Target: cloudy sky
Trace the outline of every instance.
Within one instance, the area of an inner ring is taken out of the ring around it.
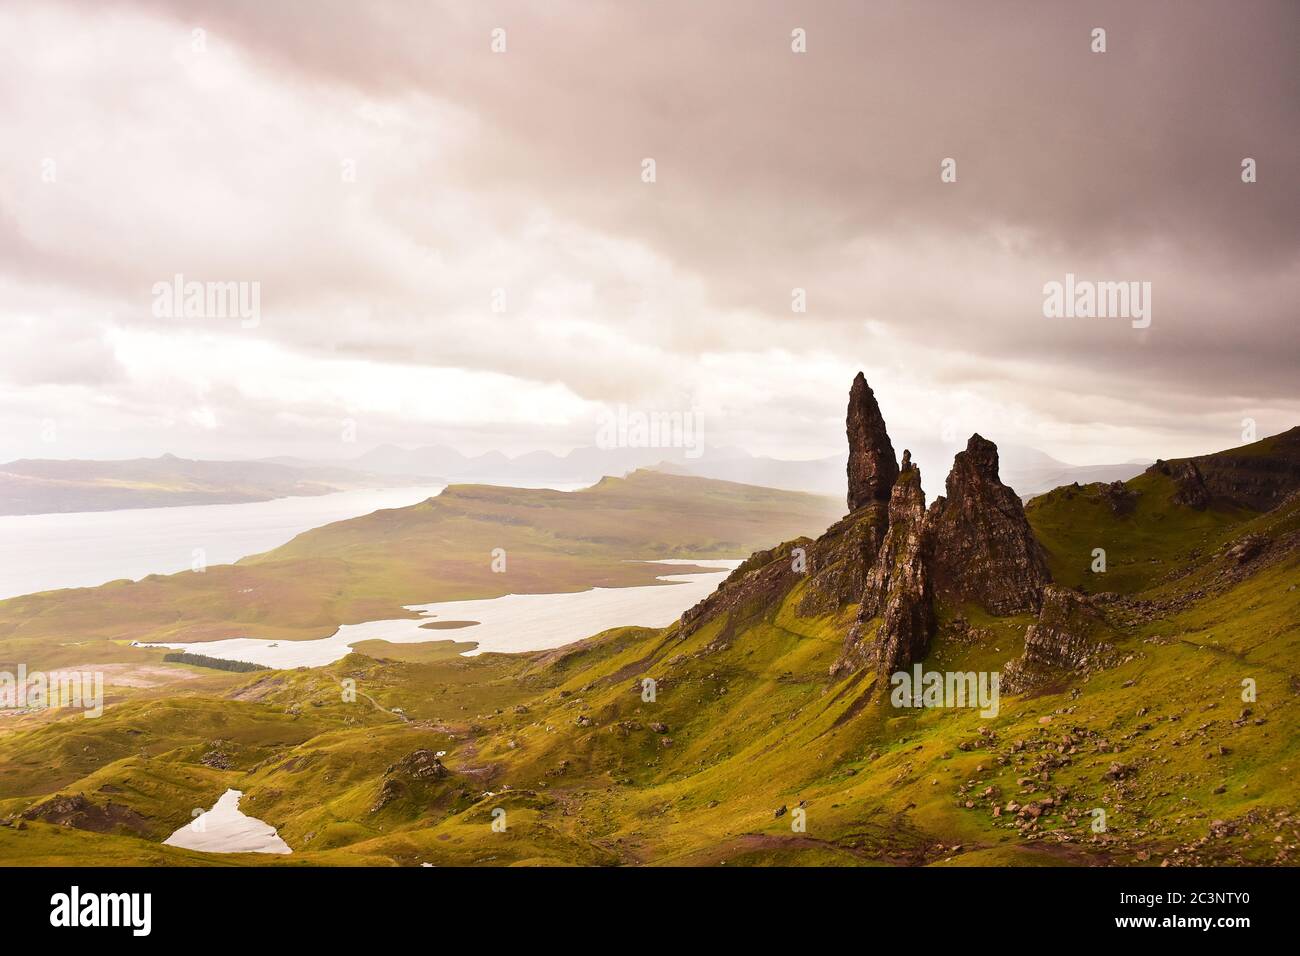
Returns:
[[[815,457],[842,448],[844,402],[853,372],[864,369],[900,442],[974,430],[1081,464],[1196,453],[1239,444],[1245,417],[1264,435],[1300,423],[1300,188],[1300,7],[1293,2],[754,2],[275,2],[5,2],[0,15],[0,457],[351,456],[381,442],[453,444],[469,452],[592,445],[601,408],[697,411],[708,441],[785,457]],[[1072,273],[1085,280],[1151,282],[1151,326],[1119,318],[1044,318],[1043,285]],[[158,316],[156,285],[180,274],[188,281],[258,283],[260,313],[255,328],[231,316]],[[1255,159],[1257,182],[1242,182],[1242,159]],[[944,159],[956,160],[956,182],[941,181]],[[806,312],[792,310],[793,289],[806,290]]]

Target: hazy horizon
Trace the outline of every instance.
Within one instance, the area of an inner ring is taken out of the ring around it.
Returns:
[[[583,445],[552,447],[526,447],[516,451],[488,448],[472,452],[444,443],[424,443],[394,441],[371,446],[363,446],[351,453],[343,452],[334,457],[323,455],[316,457],[288,455],[271,455],[251,457],[189,456],[166,450],[153,454],[97,459],[56,455],[29,456],[6,460],[93,461],[155,460],[169,457],[194,461],[268,462],[292,459],[306,464],[339,467],[355,465],[358,460],[385,448],[398,448],[406,453],[435,448],[444,448],[470,459],[499,454],[512,462],[535,453],[547,453],[562,459],[576,452],[598,449],[597,445]],[[737,446],[710,446],[701,457],[708,457],[711,452],[726,452],[729,459],[738,455],[791,463],[815,463],[838,457],[837,452],[801,458],[787,458],[755,454]],[[968,436],[963,436],[961,444],[934,442],[927,446],[900,440],[895,442],[897,456],[914,444],[929,451],[938,448],[951,449],[950,456],[960,450]],[[678,449],[667,447],[642,449],[610,448],[613,453],[637,451],[646,453],[650,458],[657,452],[666,462],[680,453]],[[1105,462],[1100,464],[1150,464],[1154,457],[1136,457],[1117,462]],[[1013,445],[1006,446],[1022,451],[1047,453],[1033,446]],[[1063,465],[1086,467],[1085,463],[1064,460],[1053,456],[1048,456]],[[1206,454],[1225,449],[1207,449]]]

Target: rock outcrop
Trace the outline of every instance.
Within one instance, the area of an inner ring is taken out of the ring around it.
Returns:
[[[972,600],[994,614],[1002,615],[1038,609],[1042,587],[1051,580],[1043,550],[1033,535],[1018,495],[1000,481],[997,445],[975,433],[969,440],[965,450],[957,454],[946,483],[947,495],[939,497],[930,508],[926,523],[933,551],[933,585],[936,594],[960,603]]]
[[[1110,632],[1105,620],[1086,595],[1064,587],[1049,584],[1043,589],[1041,608],[1037,622],[1027,627],[1023,655],[1007,665],[1003,673],[1003,685],[1008,692],[1017,693],[1030,689],[1052,674],[1062,672],[1085,673],[1105,664],[1113,649],[1104,636]]]
[[[728,621],[714,640],[715,650],[727,646],[737,630],[754,620],[773,613],[785,594],[806,570],[815,545],[811,539],[801,538],[767,550],[756,552],[728,575],[713,592],[681,615],[678,637],[684,639],[697,631],[708,622],[724,614]]]
[[[925,655],[934,627],[934,615],[928,566],[925,501],[918,468],[910,462],[910,452],[905,451],[901,471],[893,486],[888,512],[888,526],[883,544],[867,576],[858,617],[847,639],[844,651],[832,670],[832,674],[847,673],[869,665],[883,675],[907,666]],[[871,621],[880,618],[878,628],[872,634]]]
[[[412,752],[387,768],[377,797],[370,809],[370,813],[379,813],[395,803],[405,801],[421,806],[431,804],[444,795],[434,786],[447,780],[452,773],[442,764],[439,753],[423,748]]]
[[[1191,460],[1168,462],[1160,460],[1150,467],[1147,473],[1157,473],[1171,478],[1176,487],[1171,499],[1176,503],[1198,510],[1203,510],[1210,504],[1211,494],[1196,463]]]
[[[1273,510],[1300,487],[1300,426],[1287,431],[1236,449],[1174,461],[1158,461],[1146,472],[1163,474],[1173,479],[1176,486],[1174,501],[1202,511],[1216,500],[1261,511]]]
[[[704,654],[726,647],[757,620],[774,618],[793,589],[803,584],[795,611],[802,616],[834,615],[857,603],[858,611],[830,673],[838,676],[869,669],[883,675],[909,666],[925,656],[936,628],[936,598],[955,604],[971,602],[998,616],[1039,609],[1041,591],[1050,579],[1044,555],[1029,526],[1019,497],[999,480],[997,446],[976,434],[955,458],[946,493],[927,510],[920,473],[906,450],[900,467],[875,398],[861,372],[853,381],[847,413],[849,514],[815,540],[801,539],[752,555],[710,595],[683,615],[675,635],[681,641],[714,623]]]
[[[808,584],[797,608],[800,614],[811,616],[833,613],[846,604],[858,603],[887,532],[891,494],[900,470],[881,412],[863,373],[859,372],[852,383],[846,417],[849,456],[847,466],[849,515],[834,524],[814,541],[799,541],[752,555],[710,595],[683,615],[678,636],[686,638],[722,613],[728,613],[734,626],[746,615],[773,611],[783,594],[807,574]],[[803,560],[795,562],[791,553],[793,545],[803,548]]]
[[[1100,494],[1102,499],[1110,508],[1113,514],[1120,516],[1131,514],[1135,510],[1138,497],[1136,493],[1129,489],[1123,481],[1115,481],[1108,484],[1100,484]],[[1075,488],[1079,487],[1076,481]]]
[[[872,504],[885,504],[889,502],[893,486],[899,474],[899,465],[874,394],[860,371],[852,382],[846,418],[846,428],[849,446],[849,454],[847,466],[848,490],[847,500],[849,511],[853,512]]]
[[[154,828],[149,820],[133,809],[110,800],[102,806],[87,799],[83,793],[56,795],[30,808],[20,815],[22,820],[38,820],[63,826],[99,833],[118,833],[149,837],[153,835]]]
[[[888,524],[888,506],[875,504],[842,519],[830,528],[812,544],[808,551],[809,585],[799,605],[799,614],[812,616],[833,612],[844,605],[858,602],[885,536]]]

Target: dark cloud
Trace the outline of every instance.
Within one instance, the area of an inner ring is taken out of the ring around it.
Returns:
[[[136,0],[116,4],[116,32],[138,57],[203,28],[211,51],[235,56],[238,82],[159,84],[144,63],[136,77],[108,59],[96,94],[107,123],[82,118],[74,102],[50,111],[44,132],[79,140],[101,165],[73,210],[43,210],[0,194],[0,246],[22,253],[10,270],[124,296],[184,261],[223,275],[259,275],[282,308],[260,333],[301,354],[473,368],[566,387],[591,401],[712,393],[739,433],[778,421],[791,439],[816,411],[782,414],[806,400],[778,376],[785,354],[814,364],[828,356],[915,384],[916,420],[940,416],[947,393],[965,392],[1066,425],[1125,432],[1129,445],[1178,437],[1213,448],[1224,423],[1253,408],[1285,428],[1300,408],[1293,375],[1300,344],[1300,71],[1300,8],[1288,1],[1237,6],[1200,0],[1137,3],[776,2],[389,3]],[[1151,281],[1155,296],[1152,328],[1138,331],[1121,320],[1044,320],[1041,285],[1070,272],[1090,279]],[[364,186],[347,199],[335,182],[339,156],[359,155]],[[92,31],[108,31],[105,3],[71,3]],[[484,308],[493,287],[507,287],[513,306],[505,319]],[[59,47],[48,20],[31,19],[32,40]],[[834,422],[839,383],[831,381],[819,420]],[[791,288],[807,289],[808,313],[790,312]],[[1241,183],[1242,157],[1258,161],[1259,182]],[[939,162],[956,158],[958,182],[940,183]],[[790,52],[790,30],[806,29],[808,53]],[[491,53],[490,30],[505,28],[508,53]],[[655,158],[658,182],[640,182],[640,161]],[[1106,29],[1107,52],[1090,52],[1092,28]],[[66,237],[79,220],[94,226],[93,237]],[[7,102],[21,76],[8,72],[0,89]],[[33,231],[31,218],[46,211],[56,225]],[[128,147],[148,172],[129,173]]]

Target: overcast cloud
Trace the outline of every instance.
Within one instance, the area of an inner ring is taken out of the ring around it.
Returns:
[[[1300,300],[1300,8],[1294,2],[1000,3],[515,2],[12,2],[0,10],[0,457],[347,455],[387,441],[518,451],[592,444],[601,406],[699,410],[708,441],[791,458],[838,452],[849,379],[863,368],[896,435],[937,436],[947,426],[1038,447],[1077,464],[1204,452],[1239,443],[1244,417],[1266,435],[1299,423],[1297,304]],[[1152,325],[1136,330],[1127,319],[1044,319],[1043,284],[1065,277],[1152,283]],[[155,317],[151,289],[180,272],[189,280],[260,282],[261,320]],[[1107,52],[1090,52],[1092,28],[1106,28]],[[1258,182],[1242,183],[1242,158],[1257,160]],[[957,160],[957,182],[940,182],[943,158]],[[792,29],[807,30],[807,53],[791,52]],[[791,312],[791,289],[806,289],[807,312]],[[491,51],[493,29],[505,29],[506,53]],[[656,160],[656,183],[641,181],[645,157]],[[345,420],[356,421],[356,446],[341,442]]]

